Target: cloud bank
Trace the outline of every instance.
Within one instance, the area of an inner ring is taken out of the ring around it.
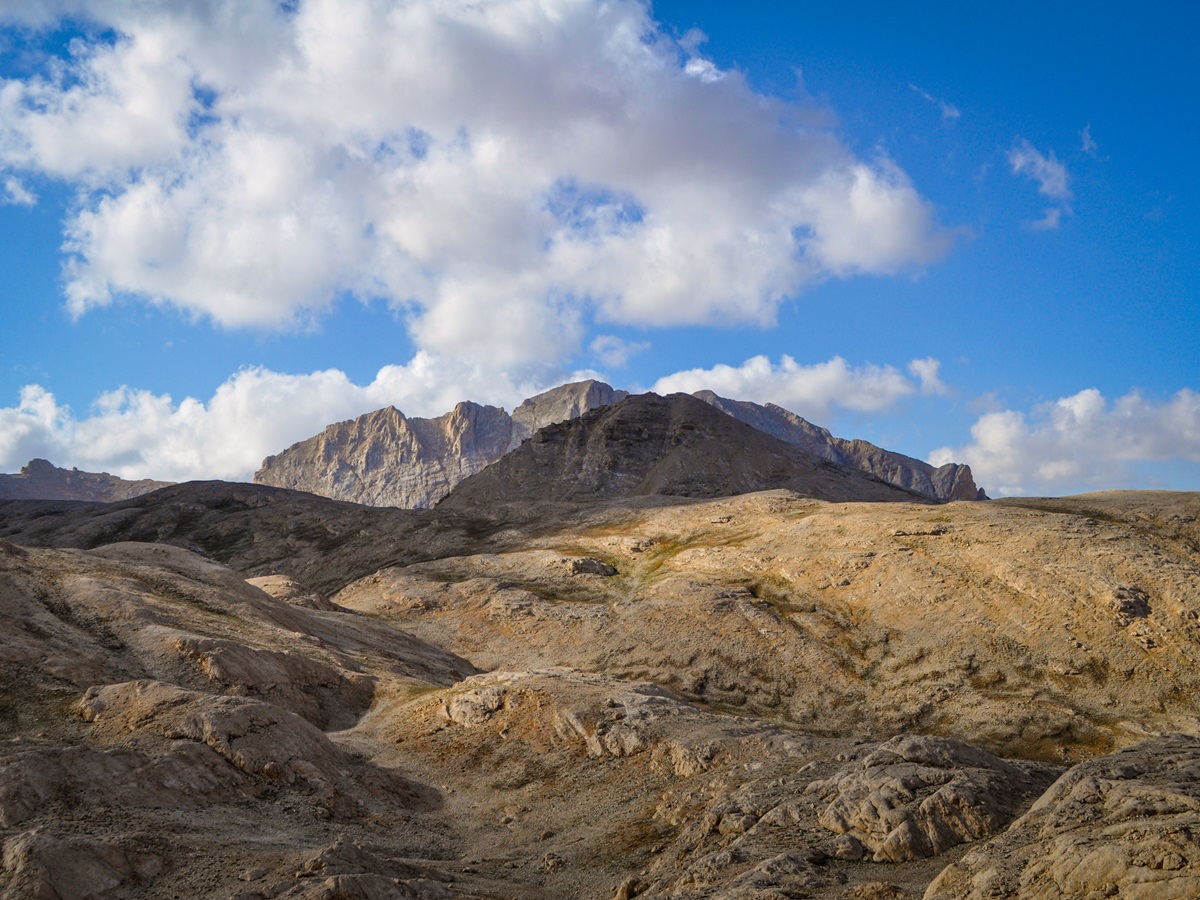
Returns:
[[[1147,483],[1136,475],[1136,464],[1175,460],[1200,463],[1200,394],[1186,388],[1164,402],[1155,402],[1134,391],[1110,402],[1095,388],[1040,405],[1030,412],[1004,410],[985,413],[971,428],[971,443],[959,448],[944,447],[934,451],[929,460],[935,464],[956,461],[969,463],[978,482],[986,485],[993,496],[1046,493],[1125,486],[1146,487]]]
[[[937,377],[939,363],[932,359],[914,361],[910,369],[917,378],[917,383],[893,366],[866,365],[854,367],[841,357],[811,365],[802,365],[786,354],[777,365],[762,355],[747,360],[740,366],[718,365],[708,369],[699,368],[680,372],[659,379],[651,389],[657,393],[692,392],[708,389],[726,398],[776,404],[820,424],[825,423],[839,410],[878,414],[933,383],[943,388]]]
[[[77,317],[127,296],[231,327],[293,328],[318,318],[347,296],[385,300],[399,312],[419,350],[510,370],[567,361],[584,349],[592,325],[770,324],[780,303],[817,279],[908,270],[940,258],[952,239],[902,171],[885,158],[860,159],[836,138],[828,110],[759,95],[737,71],[724,71],[701,55],[696,35],[674,40],[657,27],[646,4],[632,0],[425,0],[418,2],[218,0],[199,4],[61,2],[6,5],[0,23],[23,29],[28,45],[44,49],[32,72],[0,82],[0,180],[9,203],[33,203],[27,182],[48,177],[79,191],[65,226],[67,304]],[[57,27],[79,31],[55,56],[44,36]]]

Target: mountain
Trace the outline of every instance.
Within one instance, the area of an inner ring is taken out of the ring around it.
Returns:
[[[936,468],[926,462],[880,448],[863,440],[848,440],[836,437],[826,430],[775,404],[760,405],[752,402],[726,399],[708,390],[694,393],[695,397],[760,430],[829,461],[870,473],[887,482],[943,500],[987,500],[986,492],[976,486],[969,465],[949,463]]]
[[[167,486],[172,483],[148,480],[128,481],[107,473],[94,473],[58,468],[45,459],[33,459],[15,475],[0,473],[0,499],[28,499],[109,502],[132,498]]]
[[[891,501],[930,502],[930,497],[885,483],[877,478],[818,457],[740,421],[691,396],[677,393],[665,397],[650,393],[631,396],[567,422],[548,426],[502,459],[459,484],[438,508],[467,509],[498,503],[645,496],[717,497],[781,488],[791,490],[803,496],[832,501]]]
[[[407,417],[392,406],[331,426],[319,434],[266,459],[254,476],[255,483],[299,490],[366,505],[425,508],[433,505],[459,482],[490,465],[542,427],[625,397],[626,393],[594,380],[564,385],[524,401],[510,416],[503,409],[462,401],[452,411],[436,418]]]

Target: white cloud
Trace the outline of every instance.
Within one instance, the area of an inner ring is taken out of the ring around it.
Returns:
[[[651,345],[647,342],[640,342],[628,341],[617,336],[608,334],[602,334],[595,337],[589,345],[589,350],[592,356],[602,365],[615,369],[625,368],[630,358],[647,350]]]
[[[464,365],[421,352],[406,366],[385,366],[368,385],[356,385],[339,369],[292,376],[256,367],[233,374],[207,401],[189,397],[177,402],[169,396],[125,387],[101,395],[91,410],[81,416],[58,404],[53,395],[36,384],[23,388],[17,407],[0,408],[0,471],[14,472],[31,458],[43,457],[61,466],[75,466],[86,471],[106,471],[128,478],[249,480],[264,458],[320,431],[326,426],[392,404],[408,415],[439,416],[465,398],[510,408],[543,387],[536,383],[517,383],[493,371]]]
[[[3,184],[4,196],[0,203],[7,205],[34,206],[37,201],[36,196],[26,188],[20,180],[11,176],[4,179]]]
[[[909,87],[925,100],[939,108],[943,121],[948,122],[958,119],[961,115],[961,111],[952,104],[940,98],[934,96],[915,84],[910,83]]]
[[[305,0],[297,5],[229,0],[200,4],[74,3],[7,5],[5,14],[46,27],[61,14],[96,23],[95,33],[37,75],[0,82],[0,175],[56,178],[81,192],[66,227],[66,292],[70,311],[80,316],[125,294],[234,327],[291,327],[320,316],[346,294],[384,298],[403,313],[418,347],[442,358],[459,356],[511,367],[561,364],[587,341],[586,320],[650,326],[772,322],[779,303],[821,277],[898,272],[937,260],[953,241],[904,173],[886,159],[860,160],[833,133],[826,110],[757,95],[738,72],[724,71],[699,54],[702,34],[674,41],[657,28],[646,4],[629,0],[427,0],[398,4],[350,0]]]
[[[315,434],[328,425],[392,404],[409,416],[439,416],[464,399],[511,409],[520,401],[565,380],[605,377],[591,369],[565,374],[549,368],[534,379],[518,380],[494,368],[420,351],[408,365],[382,367],[370,383],[359,386],[337,368],[305,374],[284,374],[261,368],[244,369],[231,376],[207,399],[188,397],[178,401],[168,395],[126,387],[104,393],[82,414],[59,404],[52,394],[36,384],[23,388],[17,406],[0,409],[0,471],[15,471],[33,457],[48,458],[57,465],[115,474],[125,478],[249,480],[264,458]],[[804,367],[785,355],[776,366],[760,355],[737,367],[724,366],[680,372],[659,380],[652,389],[660,393],[709,389],[731,398],[776,403],[823,424],[838,410],[877,413],[939,382],[937,359],[914,360],[909,367],[917,381],[892,366],[851,366],[841,357]],[[640,351],[642,346],[604,334],[592,344],[593,353],[615,369],[622,355]]]
[[[935,465],[953,460],[970,464],[977,482],[986,486],[993,495],[1052,493],[1121,486],[1145,486],[1138,478],[1136,464],[1165,461],[1200,462],[1200,394],[1185,388],[1164,402],[1154,402],[1133,391],[1110,403],[1097,389],[1089,389],[1037,407],[1030,413],[1001,409],[983,414],[971,428],[972,443],[960,448],[943,447],[929,457]]]
[[[908,372],[918,379],[920,386],[920,393],[924,396],[944,396],[949,393],[949,389],[940,377],[940,361],[932,357],[914,360],[909,363]]]
[[[1090,131],[1090,123],[1080,132],[1081,146],[1081,151],[1090,156],[1096,156],[1098,149],[1098,144],[1093,138]]]
[[[1051,199],[1059,201],[1069,201],[1072,197],[1069,187],[1069,176],[1065,166],[1057,160],[1052,150],[1045,156],[1027,141],[1022,139],[1009,151],[1008,158],[1013,174],[1025,174],[1037,182],[1039,193]]]
[[[867,413],[881,412],[930,384],[930,373],[937,384],[938,361],[933,359],[919,360],[912,363],[920,381],[919,386],[893,366],[867,365],[853,368],[840,355],[822,363],[801,365],[785,354],[776,366],[765,356],[752,357],[737,367],[721,364],[708,369],[691,369],[660,378],[651,389],[657,393],[692,392],[707,389],[727,398],[777,404],[819,424],[826,423],[838,409]]]
[[[1008,158],[1013,175],[1025,175],[1037,183],[1039,194],[1056,202],[1055,206],[1048,207],[1041,218],[1029,224],[1035,230],[1054,230],[1060,226],[1063,213],[1070,215],[1072,195],[1069,185],[1070,178],[1065,165],[1058,161],[1052,150],[1045,156],[1026,140],[1022,139],[1009,151]]]

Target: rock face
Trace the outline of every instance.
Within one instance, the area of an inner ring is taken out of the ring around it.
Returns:
[[[819,816],[820,824],[839,834],[849,835],[874,853],[876,862],[898,862],[935,856],[958,844],[990,836],[1003,829],[1053,782],[1061,770],[1048,765],[1010,763],[960,741],[920,736],[902,736],[887,742],[859,762],[847,767],[830,779],[813,783],[809,788],[829,803]]]
[[[1106,757],[1085,762],[1069,771],[1002,835],[977,848],[941,873],[925,894],[926,900],[981,900],[985,898],[1048,900],[1064,897],[1118,897],[1133,900],[1183,900],[1200,896],[1200,741],[1193,736],[1165,735]]]
[[[578,500],[640,496],[719,497],[784,487],[804,496],[833,501],[928,501],[925,496],[895,487],[876,478],[817,457],[728,416],[684,393],[663,397],[650,393],[630,397],[569,422],[547,427],[496,464],[460,484],[440,505],[450,509],[464,509],[485,504],[535,500]]]
[[[94,473],[62,469],[43,459],[32,459],[17,475],[0,474],[0,499],[73,500],[95,502],[111,502],[133,498],[169,486],[171,482],[147,480],[128,481],[106,473]]]
[[[884,481],[942,500],[987,500],[984,489],[976,487],[969,465],[949,463],[936,468],[926,462],[880,448],[866,441],[842,439],[775,404],[760,405],[755,403],[722,398],[711,391],[699,391],[694,396],[765,433],[797,446],[818,457],[872,474]]]
[[[524,401],[510,416],[502,409],[464,401],[438,419],[409,418],[392,406],[326,428],[323,432],[266,459],[254,477],[255,483],[306,491],[335,499],[375,506],[422,508],[432,506],[463,479],[485,468],[545,425],[580,415],[588,410],[621,399],[626,394],[600,382],[589,381],[565,385]]]

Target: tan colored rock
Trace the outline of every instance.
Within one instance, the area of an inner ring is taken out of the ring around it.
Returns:
[[[1061,770],[1050,766],[1008,762],[959,741],[921,736],[900,736],[889,741],[830,779],[815,782],[808,788],[829,803],[819,816],[820,825],[839,834],[852,836],[872,851],[876,862],[899,862],[935,856],[959,844],[990,836],[1002,830],[1055,779]]]
[[[439,509],[462,511],[504,504],[527,504],[533,501],[593,503],[614,498],[653,497],[722,497],[783,487],[805,496],[836,502],[867,501],[934,502],[927,496],[891,485],[865,473],[824,460],[724,414],[690,395],[679,393],[663,397],[648,393],[635,395],[565,423],[548,426],[493,465],[463,481],[439,503]]]
[[[246,698],[208,695],[153,681],[138,681],[89,689],[78,705],[79,717],[94,726],[93,742],[114,743],[129,733],[148,732],[168,741],[193,741],[205,746],[245,774],[289,785],[300,783],[312,791],[318,805],[341,818],[360,816],[366,800],[381,800],[418,806],[428,801],[414,785],[386,771],[374,769],[356,772],[348,757],[325,734],[295,714],[263,702]]]
[[[163,868],[161,856],[138,848],[71,836],[60,836],[42,831],[31,831],[6,841],[0,859],[0,897],[4,900],[53,900],[113,896],[117,890],[130,891],[151,884]]]
[[[1187,900],[1200,896],[1200,738],[1181,735],[1167,735],[1075,766],[1053,785],[1030,810],[1001,835],[975,849],[941,873],[927,889],[925,900],[1006,900],[1050,900],[1063,897],[1119,897],[1123,900]]]
[[[333,604],[323,595],[304,586],[290,576],[278,574],[247,578],[247,582],[259,588],[271,596],[295,606],[329,612],[338,611],[341,609]]]
[[[374,695],[374,679],[345,671],[294,652],[282,652],[253,648],[233,641],[181,636],[172,642],[174,650],[200,667],[209,680],[225,692],[260,698],[297,714],[321,729],[350,726],[369,706]]]

